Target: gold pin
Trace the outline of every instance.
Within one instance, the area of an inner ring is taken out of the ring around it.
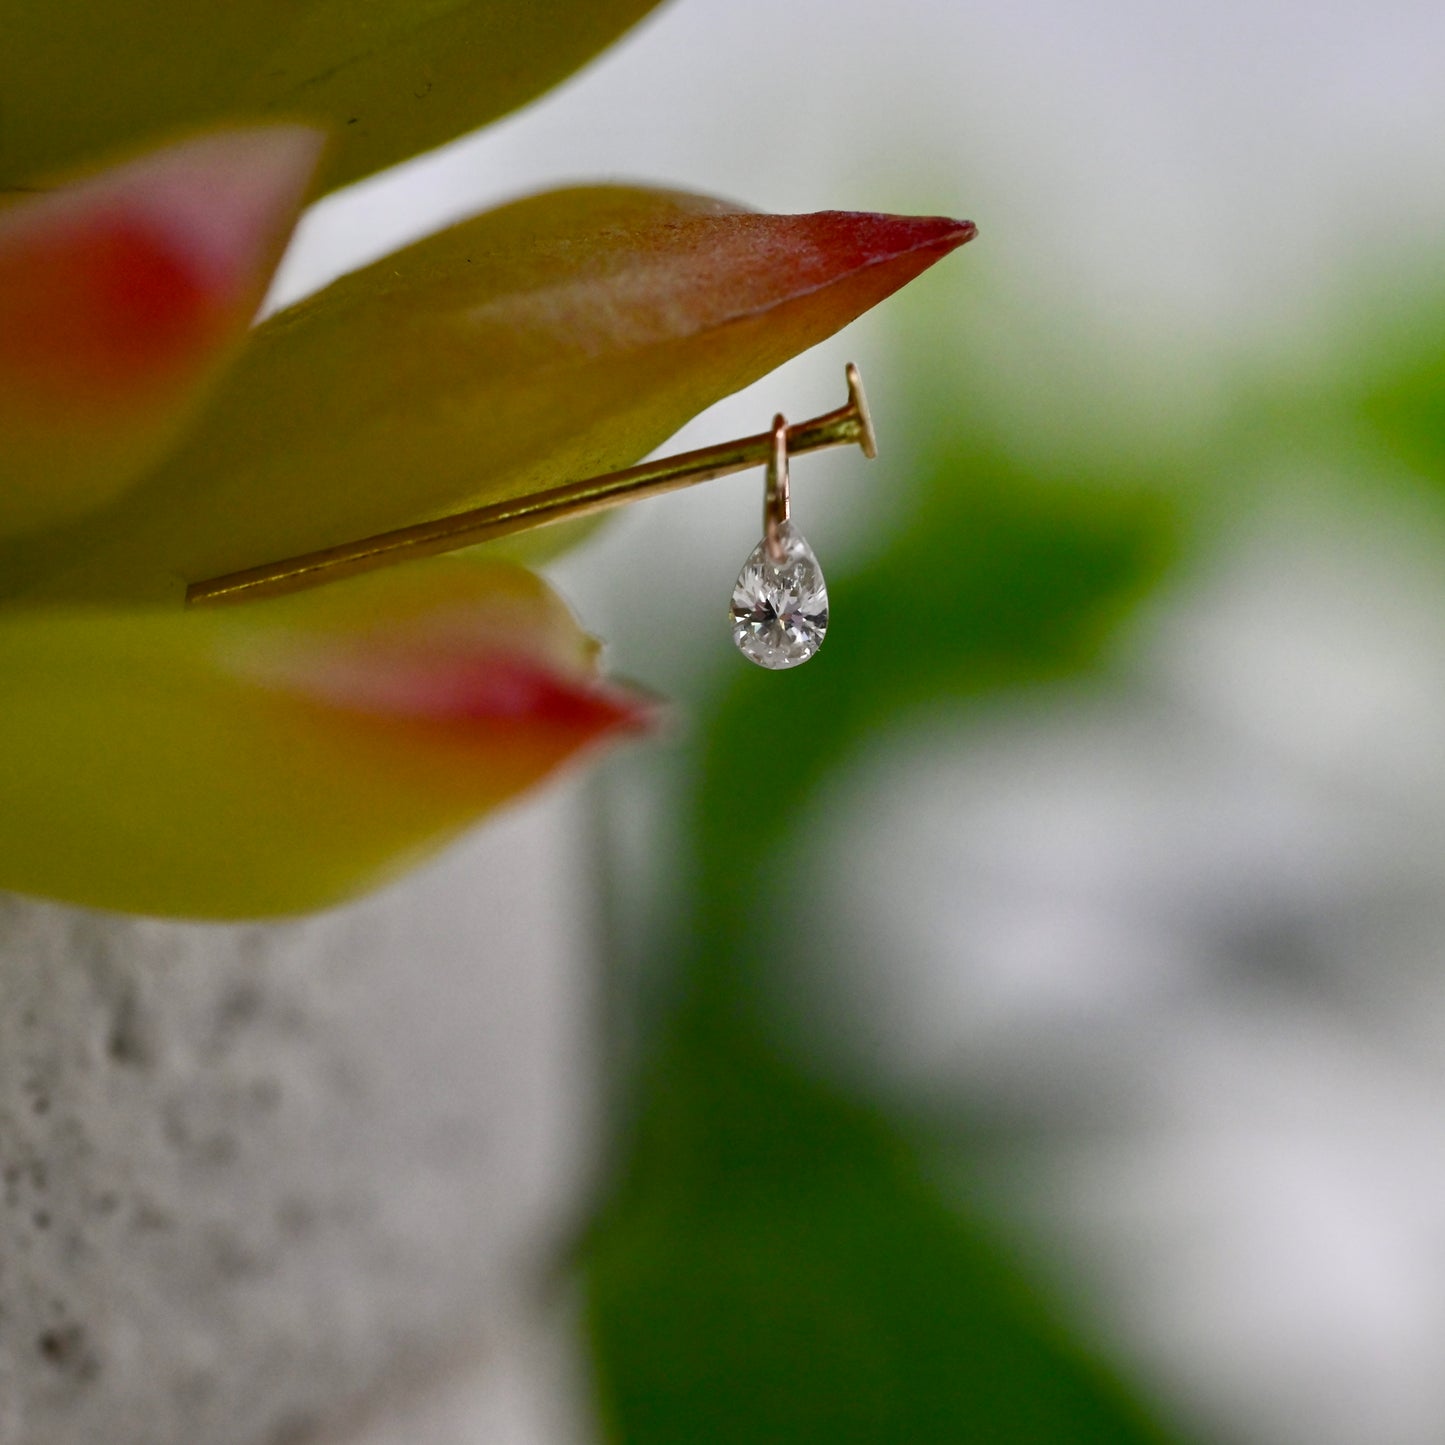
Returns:
[[[876,456],[876,441],[858,370],[851,362],[846,369],[849,399],[845,406],[801,423],[566,484],[544,491],[189,584],[186,593],[187,606],[216,605],[286,594],[403,561],[437,555],[590,514],[759,466],[769,465],[770,478],[777,474],[779,454],[785,486],[787,456],[856,443],[870,459]]]

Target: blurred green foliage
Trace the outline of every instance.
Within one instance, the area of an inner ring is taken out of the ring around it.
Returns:
[[[1366,344],[1343,351],[1353,365],[1341,366],[1357,410],[1373,441],[1393,459],[1438,486],[1445,482],[1445,335],[1445,294],[1417,296],[1406,317],[1384,329],[1384,336],[1367,334]]]
[[[624,1189],[601,1224],[590,1264],[591,1318],[606,1426],[618,1441],[723,1445],[783,1442],[871,1445],[883,1441],[976,1441],[999,1445],[1089,1441],[1136,1445],[1169,1438],[1008,1267],[985,1227],[955,1210],[928,1183],[894,1124],[815,1081],[778,1055],[736,1015],[710,1007],[688,1009],[648,1075],[645,1109]]]

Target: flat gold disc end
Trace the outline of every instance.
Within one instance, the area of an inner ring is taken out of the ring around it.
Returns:
[[[851,406],[857,415],[860,427],[859,444],[866,458],[875,459],[878,455],[876,435],[860,373],[856,365],[850,362],[845,368]]]

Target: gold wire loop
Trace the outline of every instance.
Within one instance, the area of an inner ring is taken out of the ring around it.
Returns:
[[[771,440],[772,444],[766,471],[764,513],[764,532],[768,554],[775,563],[783,563],[787,557],[787,550],[781,535],[781,527],[791,520],[787,422],[781,413],[774,417]]]
[[[442,554],[672,491],[765,464],[780,478],[781,520],[787,521],[787,456],[856,443],[870,459],[877,456],[876,439],[857,367],[849,363],[846,370],[849,398],[843,407],[790,427],[778,416],[772,431],[657,460],[305,554],[190,583],[186,591],[186,606],[220,605],[286,594],[407,560]]]

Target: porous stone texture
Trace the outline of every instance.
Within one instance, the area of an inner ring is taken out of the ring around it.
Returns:
[[[302,1445],[397,1379],[469,1345],[469,1379],[486,1370],[490,1337],[504,1338],[578,1217],[593,1158],[591,1015],[575,800],[562,796],[499,820],[422,873],[352,907],[284,925],[213,926],[128,919],[0,896],[0,1445]]]

